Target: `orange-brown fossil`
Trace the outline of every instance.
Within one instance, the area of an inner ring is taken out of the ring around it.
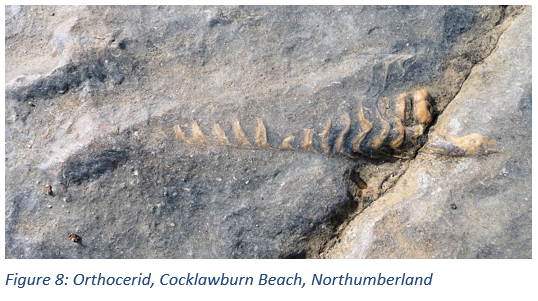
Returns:
[[[282,143],[282,148],[285,149],[291,150],[295,150],[291,145],[290,143],[294,140],[295,136],[290,136],[286,138],[285,138]]]
[[[215,123],[213,128],[215,136],[220,144],[229,145],[230,145],[230,143],[225,133],[218,123]]]
[[[175,136],[176,134],[176,139],[183,141],[189,144],[189,145],[193,145],[196,144],[192,142],[186,138],[184,134],[179,125],[176,125],[174,128]]]
[[[207,139],[205,137],[197,122],[194,122],[192,125],[192,133],[194,140],[202,144],[207,144],[209,143]]]
[[[466,136],[458,137],[454,137],[447,134],[443,134],[432,138],[429,142],[423,149],[423,152],[441,156],[465,156],[486,155],[492,153],[497,152],[497,142],[493,139],[489,139],[477,133],[473,133]]]
[[[249,146],[250,144],[247,139],[246,136],[243,131],[238,120],[236,119],[234,122],[233,126],[233,130],[237,141],[239,146]]]
[[[295,135],[290,135],[283,139],[280,147],[271,147],[267,137],[267,130],[261,117],[256,117],[256,127],[254,133],[254,145],[250,144],[238,120],[233,121],[232,129],[237,144],[230,143],[225,132],[217,122],[213,127],[214,139],[207,139],[197,122],[193,122],[191,129],[192,139],[187,139],[178,124],[174,129],[176,138],[191,145],[204,144],[226,145],[247,148],[263,148],[279,150],[296,150],[301,149],[330,155],[341,155],[352,158],[360,156],[375,158],[391,157],[405,159],[413,158],[426,142],[428,129],[434,119],[434,114],[431,97],[426,90],[422,89],[411,93],[401,93],[390,103],[390,98],[385,97],[376,105],[370,101],[370,106],[366,107],[360,101],[354,121],[346,111],[342,113],[342,127],[333,132],[332,121],[329,117],[319,135],[314,128],[305,129],[300,145],[293,145]],[[423,150],[427,153],[443,156],[463,156],[488,154],[495,151],[496,140],[488,139],[478,134],[473,134],[463,137],[453,137],[449,135],[443,135],[430,141]],[[317,136],[321,136],[321,141],[315,142]],[[331,141],[335,142],[331,148]]]
[[[262,119],[258,117],[257,120],[257,127],[255,137],[255,143],[259,146],[265,148],[270,148],[267,141],[266,133],[266,129]]]
[[[332,123],[330,119],[329,119],[324,128],[321,135],[322,137],[321,147],[326,154],[331,154],[331,152],[330,147],[328,142],[328,138],[330,131]]]
[[[336,143],[335,148],[338,153],[343,155],[347,155],[346,154],[344,150],[344,143],[347,136],[351,128],[351,120],[348,114],[344,112],[343,116],[346,122],[346,124],[344,128],[341,132]]]
[[[306,129],[302,145],[303,149],[308,150],[310,150],[316,152],[315,148],[313,146],[313,129]]]

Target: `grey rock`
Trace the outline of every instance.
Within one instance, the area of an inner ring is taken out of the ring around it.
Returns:
[[[372,121],[382,98],[393,99],[403,92],[425,87],[436,101],[435,111],[440,114],[457,93],[474,66],[494,50],[498,38],[519,10],[512,7],[221,7],[123,7],[13,6],[6,9],[6,258],[274,258],[317,257],[331,247],[341,225],[400,182],[403,174],[415,160],[364,157],[357,159],[320,154],[320,134],[329,117],[334,121],[334,131],[329,138],[333,153],[337,134],[346,126],[341,117],[345,111],[354,121],[345,145],[360,131],[355,117],[362,105]],[[252,145],[258,116],[264,120],[270,149],[187,144],[176,137],[178,124],[192,140],[191,123],[196,122],[209,141],[215,141],[211,133],[215,123],[219,123],[232,143],[238,142],[232,133],[233,123],[237,118]],[[304,129],[313,129],[315,152],[299,150]],[[297,151],[275,149],[290,135],[297,136],[292,145]],[[47,195],[38,183],[51,183],[53,194]],[[373,132],[380,132],[381,124],[375,122]],[[75,243],[67,237],[73,233],[79,237]],[[48,202],[53,208],[43,210]],[[518,161],[523,170],[526,163]]]

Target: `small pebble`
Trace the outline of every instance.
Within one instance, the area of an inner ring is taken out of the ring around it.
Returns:
[[[457,208],[456,203],[455,205],[454,203],[450,205],[450,208],[454,210],[458,209]]]
[[[48,209],[51,209],[53,206],[49,204],[47,206]]]

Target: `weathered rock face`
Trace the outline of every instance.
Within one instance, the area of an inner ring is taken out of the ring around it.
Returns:
[[[460,92],[443,113],[429,136],[430,144],[447,135],[462,136],[478,132],[495,139],[497,152],[487,156],[438,159],[433,159],[427,154],[428,148],[412,162],[392,190],[379,199],[348,225],[339,244],[329,254],[333,257],[370,258],[532,258],[531,224],[531,111],[532,107],[531,70],[531,12],[528,7],[504,32],[495,51],[471,72]]]
[[[362,142],[369,147],[385,128],[378,112],[395,110],[389,104],[403,92],[427,88],[435,102],[433,110],[441,116],[431,134],[444,133],[460,136],[472,130],[496,139],[505,148],[495,122],[487,128],[465,122],[470,116],[442,112],[466,80],[473,66],[490,55],[504,30],[522,23],[518,8],[506,7],[32,7],[6,7],[6,256],[10,258],[243,258],[316,257],[330,248],[340,225],[382,195],[424,193],[429,187],[399,188],[416,163],[428,160],[421,155],[413,160],[365,156],[355,159],[323,153],[325,140],[331,153],[338,153],[340,139],[349,154],[353,138],[361,134],[360,113],[373,123],[371,133]],[[460,159],[474,173],[484,172],[481,163],[494,175],[491,160],[506,167],[505,180],[484,185],[500,185],[498,191],[527,182],[515,180],[530,175],[530,122],[530,72],[505,75],[520,78],[521,111],[520,123],[510,122],[510,128],[529,151],[507,149],[502,153],[476,159]],[[482,222],[495,237],[495,227],[512,231],[497,248],[489,248],[483,237],[462,235],[440,240],[439,245],[453,244],[455,240],[470,251],[457,253],[461,257],[475,257],[474,247],[483,248],[482,257],[524,257],[531,252],[526,230],[512,227],[516,219],[507,216],[519,211],[519,223],[530,231],[530,185],[519,189],[528,206],[505,207],[506,218]],[[429,167],[422,167],[429,177],[447,172],[459,161],[432,159]],[[332,256],[369,257],[368,253],[357,253],[358,244],[351,240],[346,246],[336,245]],[[372,237],[372,229],[352,225],[383,203],[381,198],[349,224],[348,230]],[[391,240],[391,229],[400,229],[406,222],[388,218],[374,230]],[[464,211],[464,196],[445,193],[445,197],[461,197],[456,212],[466,212],[459,221],[468,223],[479,211]],[[483,103],[461,101],[466,114],[483,112]],[[406,257],[430,256],[420,245],[407,249]],[[416,226],[446,230],[446,224],[416,220]],[[382,257],[398,257],[384,241],[380,243]],[[487,116],[496,122],[509,122],[509,109],[497,121],[494,108]],[[492,191],[475,185],[473,197],[479,198]],[[509,253],[502,244],[513,242],[517,234],[520,245]],[[250,143],[241,147],[216,145],[225,134],[230,144]],[[341,135],[347,126],[343,113],[351,117],[348,135]],[[500,203],[499,196],[487,206],[492,212]],[[452,257],[455,253],[435,251],[436,257]],[[66,237],[75,232],[81,239],[75,244]],[[327,120],[333,120],[330,133],[324,136]],[[518,63],[530,65],[520,50]],[[504,92],[487,89],[493,99]],[[458,189],[457,176],[446,182]],[[431,219],[427,212],[418,210],[416,215]],[[296,150],[281,149],[283,140]],[[45,193],[45,185],[52,185],[52,194]],[[380,212],[390,214],[393,210],[383,206]],[[517,173],[507,162],[516,162]],[[245,137],[238,134],[237,120]],[[258,117],[266,126],[261,132]],[[305,138],[311,129],[312,143]],[[485,95],[476,88],[476,97]],[[219,123],[222,133],[213,129]]]

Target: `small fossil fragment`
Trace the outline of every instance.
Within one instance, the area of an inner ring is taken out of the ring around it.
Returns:
[[[45,193],[50,196],[52,196],[53,192],[52,190],[52,186],[50,184],[46,184],[45,187]]]
[[[283,140],[282,144],[282,148],[285,149],[291,150],[295,150],[291,145],[290,143],[294,140],[295,136],[289,136]]]
[[[72,234],[69,234],[68,238],[70,241],[75,242],[75,243],[80,241],[80,237],[76,234],[74,233],[70,233]]]
[[[352,172],[350,175],[350,180],[356,184],[359,189],[363,190],[367,188],[368,188],[368,186],[366,182],[361,178],[358,172]]]

